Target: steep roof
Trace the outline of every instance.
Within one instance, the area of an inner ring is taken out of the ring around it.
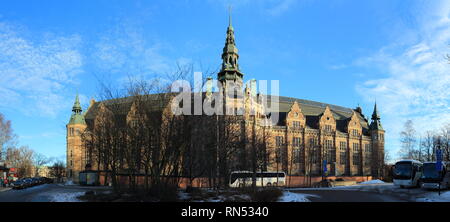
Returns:
[[[336,121],[337,130],[344,132],[347,125],[347,121],[351,118],[354,110],[349,108],[344,107],[331,104],[323,103],[314,101],[295,98],[289,97],[279,96],[278,100],[279,108],[278,113],[280,113],[280,119],[277,124],[279,125],[285,121],[281,118],[285,118],[291,107],[295,101],[298,103],[306,119],[306,125],[310,128],[317,129],[317,124],[320,116],[324,111],[327,105],[331,110]],[[361,125],[363,129],[363,133],[367,135],[369,128],[368,122],[363,115],[358,112],[356,112],[360,120]],[[266,98],[269,105],[269,110],[273,111],[275,107],[271,105],[272,100],[270,96]]]
[[[278,114],[279,118],[275,125],[284,126],[287,114],[295,101],[298,103],[306,119],[306,124],[308,128],[317,129],[317,124],[327,105],[329,106],[336,121],[336,127],[338,131],[344,132],[348,121],[351,117],[354,111],[353,109],[335,105],[313,101],[289,97],[279,96],[278,102],[279,106],[278,111],[274,110],[276,107],[271,105],[271,97],[267,97],[267,102],[269,105],[269,111],[272,111],[274,115]],[[112,99],[94,103],[87,111],[84,117],[88,120],[94,119],[100,103],[103,102],[112,111],[117,115],[126,115],[130,110],[133,101],[133,97],[123,97],[125,98]],[[175,93],[168,93],[166,94],[163,93],[159,94],[151,94],[146,96],[145,100],[149,112],[156,111],[160,111],[165,107],[166,107],[171,98],[177,94]],[[358,112],[356,112],[363,129],[363,134],[367,135],[369,128],[368,122],[363,115]],[[203,99],[205,96],[203,92]]]
[[[130,97],[126,97],[120,98],[101,101],[96,102],[91,105],[87,111],[85,115],[85,119],[89,119],[90,120],[95,118],[95,115],[101,103],[104,103],[111,111],[117,115],[127,115],[132,105],[134,99],[131,95]],[[149,112],[156,111],[160,111],[166,106],[170,99],[176,93],[161,93],[159,94],[153,94],[147,95],[143,98],[145,102]]]

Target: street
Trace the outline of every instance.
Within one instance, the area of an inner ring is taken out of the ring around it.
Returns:
[[[312,202],[426,202],[433,201],[446,202],[450,201],[450,191],[442,191],[440,196],[437,191],[420,189],[418,188],[400,188],[390,183],[385,183],[383,184],[361,185],[327,188],[292,188],[287,190],[294,193],[308,195],[307,199]]]
[[[294,191],[292,192],[306,194],[313,196],[307,198],[312,202],[405,202],[409,200],[405,199],[401,199],[401,198],[389,195],[370,192],[359,191],[337,190],[308,190],[304,191]]]
[[[44,184],[20,190],[9,190],[0,192],[0,202],[73,202],[80,201],[75,197],[82,195],[87,191],[92,190],[108,190],[110,187],[87,187],[71,185],[67,186],[60,184]]]

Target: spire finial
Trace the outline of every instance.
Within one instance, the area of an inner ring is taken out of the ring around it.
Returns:
[[[369,127],[372,130],[383,130],[382,125],[381,127],[380,117],[379,113],[378,113],[376,101],[375,101],[373,114],[372,115],[372,122]]]
[[[229,25],[231,28],[232,24],[232,16],[231,18],[232,7],[233,6],[229,5],[229,10],[228,8],[229,12]]]
[[[80,105],[78,92],[77,91],[75,100],[72,111],[75,113],[81,113],[82,109],[81,110],[81,105]]]
[[[373,115],[372,113],[372,120],[379,120],[380,118],[377,108],[377,105],[375,100]]]

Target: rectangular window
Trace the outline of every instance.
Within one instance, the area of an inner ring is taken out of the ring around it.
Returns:
[[[335,154],[336,150],[334,149],[333,142],[332,140],[325,140],[325,145],[326,157],[327,161],[331,163],[336,161],[336,157]]]
[[[345,141],[341,141],[340,144],[340,150],[343,151],[347,151],[347,143]]]
[[[340,152],[340,164],[344,165],[347,164],[347,157],[346,152]]]
[[[299,163],[304,163],[305,162],[304,159],[305,161],[305,156],[304,149],[300,148],[299,149]]]
[[[297,148],[293,150],[293,155],[294,153],[293,158],[293,162],[296,163],[300,163],[300,156],[301,158],[300,151],[301,153],[300,149]]]
[[[294,147],[300,147],[301,141],[300,142],[300,137],[293,137],[293,142],[292,143]]]
[[[371,155],[366,154],[364,159],[365,165],[370,165],[371,163]]]
[[[359,152],[360,150],[359,143],[353,143],[353,151],[355,152]]]
[[[276,150],[276,161],[277,163],[281,163],[282,158],[281,155],[281,150],[282,149],[278,148]]]
[[[293,128],[301,128],[300,123],[299,121],[293,121]]]
[[[330,125],[325,125],[325,131],[328,132],[332,132],[332,126]]]
[[[365,145],[364,151],[367,152],[372,152],[371,144],[365,144],[364,147]]]
[[[315,146],[313,149],[313,155],[312,162],[313,164],[317,164],[319,161],[319,156],[320,158],[319,153],[319,149]]]
[[[276,159],[277,163],[283,163],[286,156],[286,152],[284,148],[277,148],[276,153]]]
[[[281,136],[276,136],[276,145],[277,147],[281,147],[283,144],[283,137]]]
[[[353,153],[353,165],[359,165],[360,163],[360,157],[359,153],[355,153],[354,155]]]

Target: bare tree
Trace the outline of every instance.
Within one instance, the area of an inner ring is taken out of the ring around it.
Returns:
[[[12,147],[14,146],[14,142],[16,137],[14,133],[11,125],[11,121],[6,119],[2,113],[0,113],[0,159],[1,161],[4,157],[4,153],[8,147]]]
[[[402,145],[401,146],[400,155],[402,158],[411,159],[418,158],[417,151],[415,150],[416,146],[416,132],[414,128],[412,120],[407,120],[404,125],[404,129],[400,134],[400,140]]]
[[[65,165],[63,161],[59,160],[58,159],[50,168],[50,176],[55,178],[57,183],[63,182],[62,180],[65,175]]]
[[[33,161],[34,151],[30,149],[26,146],[23,146],[19,148],[8,148],[6,152],[6,162],[8,166],[18,168],[18,173],[20,177],[30,177],[34,175],[32,175],[33,165]]]
[[[444,161],[450,161],[450,123],[448,123],[442,127],[440,131],[441,144],[441,148],[443,151],[443,152]]]
[[[35,176],[39,176],[39,172],[42,167],[46,164],[51,160],[44,155],[40,153],[35,153],[33,156],[33,163],[36,170],[35,172]]]
[[[421,139],[420,145],[421,149],[420,150],[422,154],[419,156],[423,157],[419,160],[422,161],[431,161],[435,160],[433,158],[435,141],[435,136],[434,132],[430,131],[427,131],[423,137]]]

